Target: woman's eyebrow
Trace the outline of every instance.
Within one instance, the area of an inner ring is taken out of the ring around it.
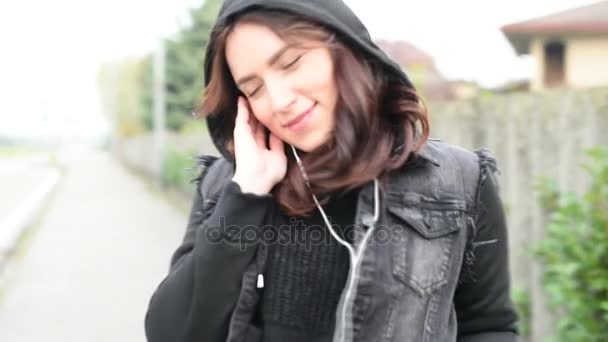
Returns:
[[[292,45],[286,45],[277,51],[268,59],[267,64],[270,67],[274,65],[286,51],[292,47],[294,46]],[[252,74],[251,74],[244,76],[237,80],[237,86],[241,86],[241,85],[250,81],[254,79],[256,76]]]

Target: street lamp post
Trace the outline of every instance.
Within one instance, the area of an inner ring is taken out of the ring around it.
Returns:
[[[166,112],[165,89],[165,52],[164,39],[161,38],[154,59],[154,106],[153,135],[153,141],[154,149],[153,154],[154,166],[153,164],[155,181],[158,186],[162,186],[162,178],[165,149],[165,122]]]

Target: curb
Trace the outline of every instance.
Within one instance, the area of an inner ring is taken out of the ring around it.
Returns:
[[[45,177],[38,187],[27,196],[7,218],[0,222],[0,273],[13,253],[20,238],[30,225],[32,224],[39,214],[46,201],[57,185],[61,177],[60,171],[55,168],[50,168],[50,174]]]

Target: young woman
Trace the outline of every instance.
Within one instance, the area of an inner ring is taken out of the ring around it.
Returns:
[[[495,160],[484,150],[473,152],[428,138],[428,116],[408,76],[373,43],[365,27],[341,0],[226,0],[210,37],[206,58],[206,86],[200,110],[207,118],[209,131],[223,158],[207,158],[183,243],[172,256],[170,271],[151,299],[146,317],[146,333],[149,342],[224,341],[517,341],[517,317],[509,296],[510,287],[505,219],[495,180]]]

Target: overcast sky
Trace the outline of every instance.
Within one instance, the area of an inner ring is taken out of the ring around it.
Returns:
[[[63,118],[80,129],[98,133],[103,124],[98,105],[95,76],[100,63],[132,55],[140,55],[152,50],[160,37],[174,33],[184,21],[187,8],[199,5],[201,0],[150,1],[146,0],[107,0],[101,1],[79,0],[24,0],[20,1],[3,1],[0,5],[0,124],[0,132],[27,132],[38,134],[62,127],[52,127],[40,120],[42,113]],[[440,71],[449,78],[476,81],[486,86],[496,86],[510,80],[530,77],[534,66],[528,58],[517,57],[499,29],[503,25],[598,1],[590,0],[424,0],[416,1],[394,0],[345,0],[367,25],[373,37],[407,41],[433,56]]]

